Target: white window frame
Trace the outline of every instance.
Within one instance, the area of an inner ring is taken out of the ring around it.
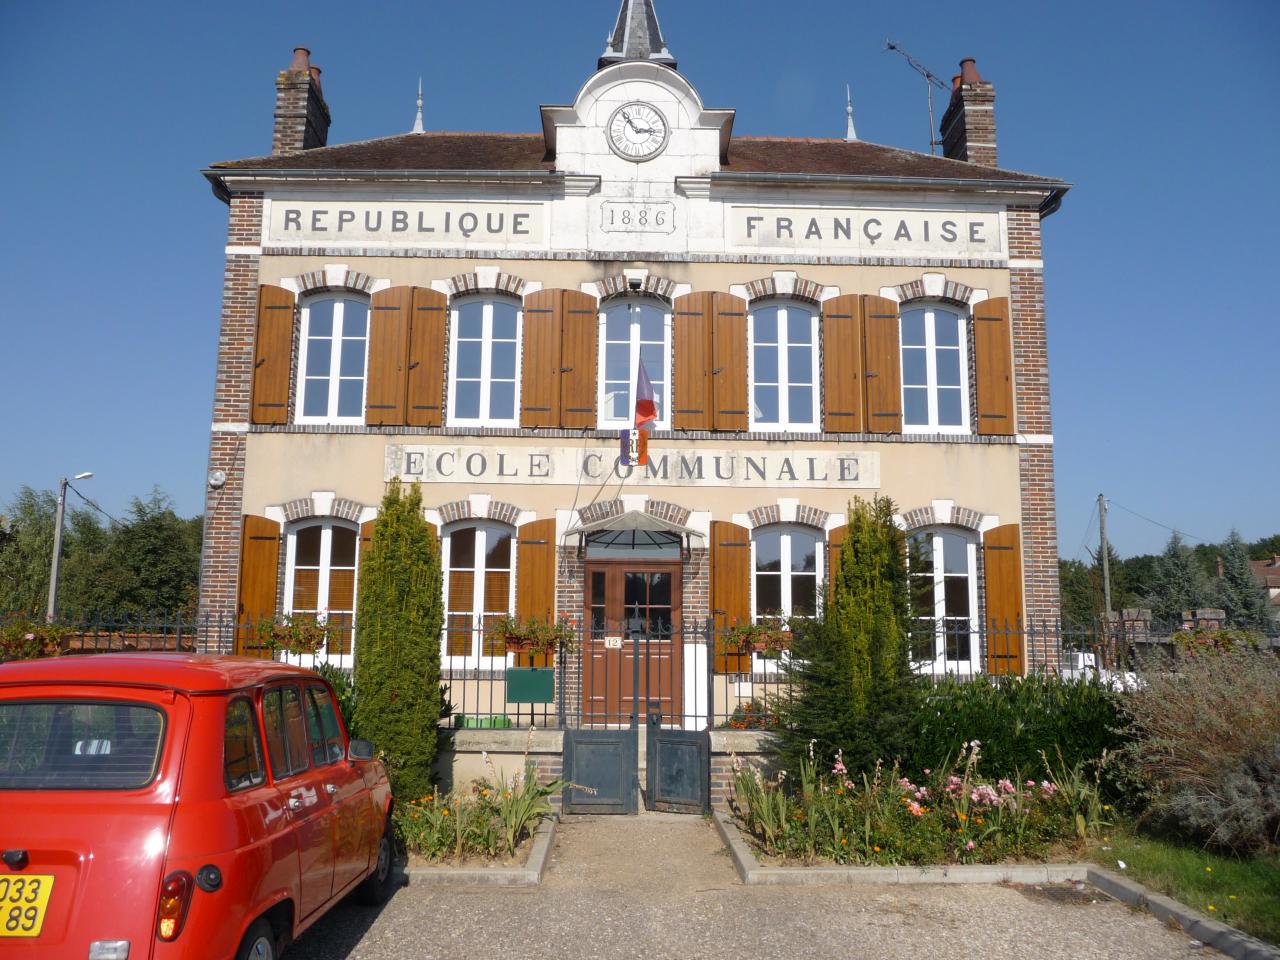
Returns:
[[[658,419],[651,424],[655,429],[670,430],[673,385],[671,344],[672,336],[672,306],[667,302],[650,298],[625,298],[602,303],[598,318],[597,405],[597,425],[599,429],[628,429],[634,427],[635,392],[640,352],[639,324],[632,321],[631,328],[627,416],[623,418],[606,417],[606,392],[607,312],[612,309],[637,305],[655,307],[663,312],[663,369],[660,381],[664,384],[665,392],[658,405]]]
[[[782,582],[781,597],[784,612],[780,615],[784,620],[796,615],[790,612],[792,605],[790,576],[791,546],[791,533],[798,531],[815,537],[817,541],[815,553],[815,614],[812,619],[821,618],[822,612],[823,586],[826,582],[827,532],[822,528],[790,522],[763,525],[752,529],[750,541],[750,595],[752,623],[758,623],[763,615],[759,612],[756,586],[757,576],[757,536],[762,533],[775,532],[782,534],[781,547],[781,560],[782,570],[779,575]],[[752,673],[776,673],[780,668],[780,664],[791,657],[790,651],[783,651],[778,658],[765,657],[762,653],[752,651]]]
[[[933,527],[910,532],[909,538],[923,534],[932,537],[934,611],[933,620],[941,629],[935,629],[934,642],[934,658],[911,661],[912,668],[918,673],[935,675],[945,673],[964,675],[976,675],[982,671],[980,618],[978,607],[978,540],[970,533],[960,528],[946,528]],[[968,660],[950,660],[946,657],[945,562],[942,534],[951,534],[965,543],[969,610],[970,653]],[[916,576],[909,571],[909,578]]]
[[[483,296],[470,296],[454,300],[450,305],[450,335],[447,421],[448,426],[514,428],[520,426],[523,349],[523,305],[521,301],[505,297]],[[480,392],[480,408],[482,412],[489,410],[492,380],[493,330],[493,305],[502,301],[516,310],[515,357],[515,381],[512,417],[508,418],[494,418],[483,416],[476,418],[463,418],[456,415],[458,357],[459,339],[458,335],[459,309],[464,304],[478,302],[483,305],[482,322]]]
[[[899,371],[904,433],[966,435],[972,432],[970,419],[969,328],[970,313],[966,308],[926,302],[908,304],[901,310],[901,314],[921,310],[925,315],[925,342],[928,419],[927,424],[908,424],[906,418],[906,392],[904,352],[907,348],[902,341],[902,320],[900,314],[899,327]],[[936,325],[935,312],[944,312],[958,317],[961,425],[943,425],[939,423]]]
[[[313,656],[300,657],[303,666],[312,666],[321,661],[349,669],[354,666],[356,609],[358,605],[360,569],[360,530],[357,525],[334,518],[314,518],[296,522],[288,527],[286,539],[286,561],[283,606],[283,614],[292,617],[296,569],[297,534],[302,530],[317,527],[321,527],[320,562],[317,595],[317,622],[324,622],[328,608],[332,553],[332,532],[336,527],[354,532],[356,540],[356,549],[352,596],[358,599],[351,612],[350,654],[332,656],[325,651]]]
[[[487,553],[487,537],[490,530],[506,533],[511,537],[509,592],[506,616],[513,616],[515,609],[515,596],[517,531],[515,527],[495,521],[481,520],[463,520],[443,527],[441,538],[441,565],[443,573],[443,599],[444,621],[440,642],[442,665],[445,669],[464,670],[468,669],[497,670],[514,664],[514,654],[503,653],[499,656],[484,656],[481,629],[486,615],[504,615],[497,611],[484,611],[484,577],[478,567]],[[477,566],[474,570],[471,624],[471,652],[464,656],[451,656],[448,652],[449,611],[452,534],[460,529],[474,528],[477,534],[475,552]]]
[[[817,309],[799,301],[770,299],[751,304],[748,316],[748,395],[749,431],[757,432],[818,433],[821,427],[821,374],[818,342],[819,330]],[[777,423],[759,423],[756,419],[755,388],[755,314],[757,309],[779,308],[778,377],[778,405],[779,419]],[[813,377],[812,388],[813,392],[812,423],[791,423],[789,407],[789,388],[791,384],[789,373],[789,342],[784,346],[786,315],[788,309],[801,309],[810,315],[810,342]]]
[[[372,319],[372,306],[369,300],[346,291],[335,291],[315,295],[303,301],[301,312],[299,354],[296,375],[297,393],[295,422],[299,424],[326,424],[351,425],[364,423],[367,399],[369,348]],[[307,366],[309,343],[310,311],[312,304],[330,299],[335,303],[330,366],[328,378],[329,388],[328,409],[325,415],[304,415],[307,385]],[[362,302],[368,311],[365,332],[364,368],[361,379],[360,415],[343,417],[337,415],[340,382],[342,333],[345,316],[345,304],[349,301]]]

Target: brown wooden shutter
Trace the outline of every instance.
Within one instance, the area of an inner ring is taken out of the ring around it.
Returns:
[[[288,422],[289,391],[293,352],[295,298],[293,293],[281,287],[262,284],[259,288],[251,410],[251,421],[256,424],[284,424]]]
[[[410,327],[415,289],[409,286],[397,286],[372,294],[369,322],[369,335],[365,418],[368,425],[404,425],[406,421],[406,385]]]
[[[559,292],[562,296],[560,387],[560,425],[565,428],[594,428],[596,423],[597,369],[599,321],[599,307],[597,299],[581,291],[565,290]]]
[[[516,616],[522,619],[534,618],[551,623],[555,617],[556,569],[556,520],[551,518],[531,522],[520,526],[517,531],[516,582]],[[554,658],[550,655],[518,656],[518,666],[552,667]]]
[[[561,332],[563,317],[563,290],[543,290],[527,295],[524,301],[523,320],[521,386],[521,426],[526,427],[557,427],[560,423]]]
[[[842,525],[827,532],[827,586],[828,592],[834,588],[836,573],[839,569],[841,549],[845,541],[848,530],[847,525]]]
[[[973,309],[976,380],[977,434],[1014,436],[1015,430],[1010,310],[1008,297],[999,297],[980,302]]]
[[[1020,524],[1006,524],[988,531],[983,538],[984,571],[986,592],[987,672],[994,675],[1021,674],[1023,670],[1023,634],[1024,626]]]
[[[713,425],[711,362],[715,304],[715,293],[691,293],[675,299],[673,310],[673,357],[674,371],[672,397],[674,408],[672,426],[680,430],[711,430]]]
[[[443,422],[443,399],[445,391],[446,347],[448,316],[448,299],[443,293],[427,288],[414,288],[408,352],[405,424],[412,426],[441,426]]]
[[[899,319],[897,303],[878,296],[864,295],[863,300],[865,419],[866,431],[877,433],[902,433],[902,403]]]
[[[375,520],[371,520],[361,524],[359,532],[359,541],[358,545],[360,562],[362,563],[367,552],[370,547],[372,542]]]
[[[824,303],[822,311],[824,431],[843,433],[864,432],[863,345],[863,297],[851,294],[837,297]]]
[[[277,612],[276,604],[281,534],[281,527],[277,522],[261,516],[245,515],[243,519],[238,598],[237,609],[236,653],[243,656],[270,657],[270,652],[257,642],[257,624],[263,619],[274,619]]]
[[[716,293],[713,300],[712,349],[713,365],[711,371],[713,410],[713,429],[723,431],[744,431],[748,429],[748,371],[747,304],[745,300],[725,293]]]
[[[711,581],[710,598],[712,618],[716,634],[715,671],[719,673],[749,673],[751,669],[751,653],[722,652],[720,638],[725,629],[736,624],[747,624],[751,622],[750,588],[751,584],[751,565],[750,532],[747,528],[725,521],[712,521],[710,531],[710,573]]]

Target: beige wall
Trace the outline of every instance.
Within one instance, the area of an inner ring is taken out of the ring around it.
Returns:
[[[389,443],[452,443],[462,438],[447,437],[271,433],[247,436],[243,512],[262,515],[268,506],[278,506],[316,491],[330,491],[359,503],[376,506],[383,494],[385,449]],[[929,505],[933,499],[947,499],[984,514],[998,515],[1001,523],[1020,522],[1018,448],[1010,444],[954,443],[860,442],[847,445],[851,452],[880,454],[881,492],[893,498],[903,511]],[[714,519],[724,519],[783,498],[796,498],[802,504],[833,512],[842,511],[853,494],[849,490],[810,488],[647,485],[640,480],[627,482],[620,492],[671,501],[695,511],[710,511]],[[558,510],[589,503],[596,494],[596,485],[585,484],[580,492],[573,485],[509,484],[482,485],[473,483],[424,483],[424,500],[430,508],[481,492],[546,518]],[[549,442],[600,445],[600,449],[613,450],[617,446],[601,441],[469,437],[466,442],[508,451],[546,446]],[[683,441],[658,439],[651,448],[676,451],[706,447],[759,452],[762,442],[750,440]],[[800,455],[808,447],[832,449],[831,442],[795,442],[785,445]],[[617,482],[605,486],[606,498],[617,497]]]
[[[1009,295],[1008,270],[992,268],[948,268],[900,266],[838,266],[799,264],[794,266],[752,263],[704,263],[604,260],[595,262],[469,258],[333,257],[262,257],[260,263],[259,282],[277,284],[282,280],[323,268],[327,264],[346,263],[350,268],[397,285],[429,286],[432,280],[444,280],[461,273],[473,272],[478,266],[495,266],[506,273],[540,283],[546,288],[579,288],[580,284],[618,275],[623,268],[647,268],[653,275],[692,285],[693,290],[727,290],[730,286],[768,277],[776,270],[794,270],[802,278],[840,288],[841,293],[877,293],[882,286],[892,286],[920,279],[923,272],[938,272],[974,288],[986,289],[992,297]]]

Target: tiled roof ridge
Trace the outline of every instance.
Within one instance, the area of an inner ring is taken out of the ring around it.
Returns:
[[[1008,174],[1021,174],[1031,178],[1044,179],[1043,175],[1034,174],[1001,166],[995,167],[928,153],[908,148],[862,140],[850,141],[844,138],[750,135],[735,135],[731,138],[730,145],[740,141],[770,143],[803,143],[841,145],[857,149],[864,149],[868,148],[892,151],[904,155],[932,161],[940,161],[958,164],[977,170],[996,170]]]

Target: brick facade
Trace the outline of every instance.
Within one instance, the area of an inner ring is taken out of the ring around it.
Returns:
[[[945,157],[993,167],[997,165],[996,126],[994,106],[995,94],[993,85],[981,78],[972,59],[961,61],[961,74],[954,78],[952,97],[940,125],[943,148]]]
[[[325,146],[331,119],[329,110],[321,92],[319,68],[309,65],[309,52],[304,48],[297,48],[289,69],[280,72],[277,78],[272,149],[272,155]]]

